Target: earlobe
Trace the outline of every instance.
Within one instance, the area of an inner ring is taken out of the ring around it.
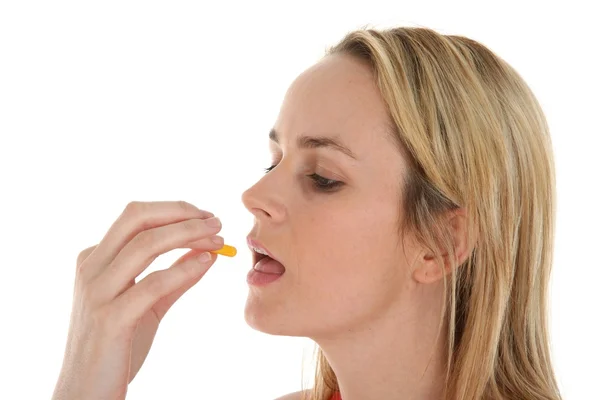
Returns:
[[[456,260],[456,266],[462,265],[473,251],[474,243],[469,243],[468,232],[468,222],[465,211],[463,208],[452,211],[447,222],[449,224]],[[413,274],[414,279],[421,283],[433,283],[441,279],[452,272],[452,265],[449,253],[442,254],[443,268],[440,265],[430,250],[426,250],[418,259],[418,265]]]
[[[420,261],[420,265],[414,271],[413,275],[414,279],[420,283],[427,284],[436,282],[443,278],[444,275],[449,273],[450,271],[447,260],[447,256],[445,254],[443,258],[444,265],[444,269],[443,271],[436,259],[431,253],[428,253],[422,257]]]

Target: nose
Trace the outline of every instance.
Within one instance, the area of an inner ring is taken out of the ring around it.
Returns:
[[[244,205],[257,219],[267,219],[272,222],[276,222],[280,221],[284,218],[285,212],[284,204],[282,196],[285,190],[282,190],[282,185],[276,182],[275,169],[264,176],[257,182],[249,188],[243,192],[241,197]]]

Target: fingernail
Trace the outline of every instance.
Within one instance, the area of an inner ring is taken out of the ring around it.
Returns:
[[[212,258],[210,253],[209,252],[205,252],[199,255],[198,260],[202,263],[206,263],[210,261],[211,259]]]
[[[222,224],[221,223],[218,217],[213,217],[206,220],[207,225],[211,226],[212,227],[218,227]]]
[[[215,244],[220,245],[222,246],[224,243],[224,238],[219,236],[213,236],[211,239]]]

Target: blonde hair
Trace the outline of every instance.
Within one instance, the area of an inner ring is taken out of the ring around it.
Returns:
[[[401,204],[405,218],[399,225],[399,234],[409,231],[436,254],[442,268],[444,252],[450,254],[453,268],[448,283],[444,274],[445,301],[439,327],[447,326],[447,366],[444,399],[561,399],[551,362],[547,318],[548,284],[552,265],[555,217],[555,176],[552,146],[546,119],[538,102],[529,87],[515,70],[482,44],[463,36],[443,35],[424,27],[398,27],[386,30],[362,29],[347,33],[338,45],[328,48],[325,55],[346,54],[372,67],[376,83],[387,106],[392,123],[390,133],[411,166],[403,185]],[[467,209],[470,238],[476,238],[474,250],[462,265],[456,266],[450,231],[441,218],[446,212],[459,207]],[[336,376],[321,349],[316,346],[316,368],[314,386],[303,394],[313,400],[327,400],[339,389]]]

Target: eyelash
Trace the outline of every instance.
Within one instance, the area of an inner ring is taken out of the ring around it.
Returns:
[[[306,176],[313,180],[313,184],[317,190],[324,192],[330,192],[334,190],[343,185],[343,182],[329,179],[323,177],[315,173]],[[272,165],[269,167],[264,169],[266,174],[267,173],[277,166],[276,165]]]

